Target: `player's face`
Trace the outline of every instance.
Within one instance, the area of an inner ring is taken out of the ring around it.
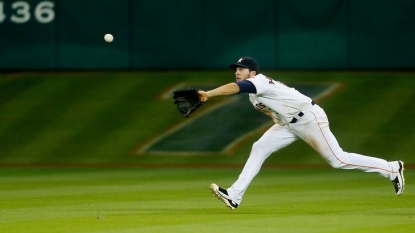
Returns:
[[[241,67],[237,67],[236,70],[235,74],[236,78],[236,81],[240,81],[245,80],[254,76],[255,76],[256,71],[251,71],[247,68]]]

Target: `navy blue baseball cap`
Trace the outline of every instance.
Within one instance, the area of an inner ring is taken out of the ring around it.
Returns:
[[[243,57],[239,59],[237,63],[232,64],[229,66],[231,69],[235,69],[238,67],[248,68],[248,69],[252,71],[256,71],[257,75],[259,72],[259,67],[257,62],[253,58],[249,57]]]

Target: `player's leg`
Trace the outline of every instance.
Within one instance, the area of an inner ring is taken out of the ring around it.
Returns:
[[[337,140],[331,131],[330,132],[329,123],[327,117],[323,110],[319,106],[315,106],[309,113],[305,114],[299,122],[290,125],[294,132],[307,143],[311,146],[334,168],[349,169],[358,169],[367,172],[375,172],[387,178],[392,181],[398,177],[401,178],[402,186],[404,185],[403,172],[402,174],[403,164],[398,161],[390,162],[379,158],[353,153],[345,152],[339,145]],[[403,191],[403,186],[402,190],[397,190],[397,194],[399,194]]]
[[[240,204],[242,200],[242,197],[253,179],[258,173],[261,167],[264,162],[272,153],[277,151],[282,148],[285,147],[293,142],[297,139],[297,136],[291,132],[287,126],[281,126],[275,123],[271,128],[267,130],[261,138],[253,144],[251,152],[249,157],[243,169],[236,182],[227,190],[230,196],[236,203]]]

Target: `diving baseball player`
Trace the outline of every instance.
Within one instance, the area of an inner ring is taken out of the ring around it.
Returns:
[[[225,203],[227,207],[234,210],[240,205],[243,196],[249,185],[258,173],[263,163],[271,154],[292,143],[299,138],[304,141],[313,148],[334,168],[347,169],[357,169],[367,172],[375,172],[391,181],[397,195],[401,195],[404,190],[405,181],[403,173],[405,164],[401,161],[395,161],[389,162],[382,159],[343,151],[329,127],[329,121],[323,109],[310,98],[276,80],[261,74],[257,62],[251,57],[241,57],[236,64],[231,64],[230,68],[235,69],[236,82],[230,83],[209,91],[199,91],[200,99],[205,102],[211,97],[241,93],[249,93],[249,99],[255,109],[271,117],[275,124],[267,130],[261,138],[253,144],[250,155],[241,173],[232,186],[226,189],[214,184],[210,184],[210,189],[217,198]]]

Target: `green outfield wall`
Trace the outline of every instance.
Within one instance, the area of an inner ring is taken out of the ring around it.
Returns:
[[[0,70],[57,70],[112,69],[135,70],[172,69],[221,69],[241,56],[248,55],[255,57],[264,69],[413,69],[415,65],[415,12],[415,0],[257,0],[106,0],[2,0],[0,4]],[[116,39],[111,43],[107,43],[102,39],[105,33],[112,33]]]

